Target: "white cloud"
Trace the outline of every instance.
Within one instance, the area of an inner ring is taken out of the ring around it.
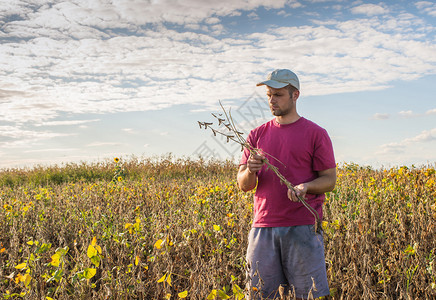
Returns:
[[[436,108],[434,109],[433,109],[426,111],[426,113],[427,115],[436,114]]]
[[[354,14],[362,14],[370,16],[384,14],[388,13],[388,10],[382,6],[373,4],[363,4],[352,8],[351,11]]]
[[[35,125],[37,126],[64,126],[81,125],[93,122],[97,122],[101,120],[99,119],[95,119],[91,120],[80,120],[62,121],[53,121],[43,122],[40,124]]]
[[[420,10],[429,15],[433,17],[436,17],[436,3],[428,1],[419,1],[415,3],[415,6]]]
[[[290,1],[286,4],[293,9],[297,9],[298,8],[303,7],[303,3],[302,5],[299,1]]]
[[[228,0],[214,1],[192,0],[188,1],[178,0],[163,0],[146,3],[141,0],[121,0],[109,2],[101,0],[87,1],[74,0],[68,1],[56,0],[52,2],[50,7],[38,5],[39,0],[29,1],[27,8],[18,1],[3,6],[0,12],[0,17],[19,13],[21,17],[33,21],[17,21],[7,27],[7,30],[27,27],[29,31],[22,30],[20,34],[29,35],[36,28],[46,28],[48,33],[57,32],[61,37],[66,33],[71,35],[80,34],[91,31],[82,31],[83,27],[95,28],[94,34],[105,35],[99,29],[107,27],[133,29],[137,26],[152,23],[169,22],[179,24],[191,24],[205,20],[210,24],[217,24],[217,17],[236,15],[243,11],[249,11],[261,6],[268,8],[282,8],[288,2],[284,0],[275,0],[253,1],[248,0],[238,1]],[[38,9],[34,12],[29,6],[33,3]]]
[[[92,142],[94,143],[87,144],[86,147],[100,147],[115,146],[119,146],[123,144],[116,142]]]
[[[419,143],[431,142],[436,141],[436,128],[429,130],[425,130],[416,136],[411,138],[406,138],[399,142],[385,144],[380,147],[382,149],[376,154],[386,155],[400,153],[404,153],[407,147],[411,145],[415,145]]]
[[[73,134],[68,134],[58,133],[46,131],[35,131],[22,129],[18,126],[0,126],[0,136],[2,137],[14,139],[27,140],[31,140],[48,139],[56,137],[65,136],[69,136]],[[4,143],[0,143],[1,146]]]
[[[389,119],[390,115],[385,113],[377,113],[373,115],[372,119],[378,120],[382,120]]]
[[[122,131],[128,134],[137,134],[138,132],[132,128],[125,128],[123,129],[122,130]]]
[[[407,111],[400,111],[398,114],[402,117],[408,118],[413,117],[416,115],[412,112],[414,111],[409,110]]]
[[[210,17],[212,18],[207,18],[205,21],[206,24],[217,24],[221,22],[219,18],[215,17]]]
[[[254,12],[252,12],[247,15],[250,19],[255,20],[259,20],[260,18],[258,14]],[[280,15],[280,11],[278,14]]]
[[[77,148],[49,148],[51,149],[46,148],[48,149],[44,149],[28,150],[22,152],[25,153],[29,153],[46,152],[71,152],[81,150]]]
[[[406,139],[401,143],[407,144],[423,142],[427,142],[436,140],[436,128],[430,130],[426,130],[422,132],[418,135],[414,137]]]
[[[376,153],[378,155],[384,155],[397,154],[404,153],[405,151],[406,145],[405,145],[401,143],[389,143],[387,144],[381,145],[380,148],[381,150]]]

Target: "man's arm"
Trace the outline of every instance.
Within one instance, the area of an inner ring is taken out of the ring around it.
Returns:
[[[237,179],[239,187],[242,191],[246,192],[251,190],[255,188],[257,183],[257,172],[260,171],[264,163],[264,156],[260,155],[250,155],[249,159],[247,160],[247,164],[240,165],[238,172]]]
[[[297,197],[298,195],[304,198],[306,193],[315,194],[321,194],[332,191],[334,189],[336,182],[336,168],[332,168],[318,172],[318,177],[312,181],[300,184],[294,187],[297,193],[289,189],[288,192],[288,197],[293,201],[299,201]]]

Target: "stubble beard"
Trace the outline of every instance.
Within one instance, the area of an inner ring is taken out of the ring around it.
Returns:
[[[290,113],[291,111],[291,109],[290,108],[286,109],[280,109],[280,108],[275,110],[272,108],[270,108],[272,114],[277,117],[281,117],[286,115]]]

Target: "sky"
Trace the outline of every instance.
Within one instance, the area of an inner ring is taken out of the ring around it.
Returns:
[[[283,68],[292,69],[300,78],[301,94],[296,106],[299,114],[325,128],[332,139],[336,160],[340,164],[353,163],[372,167],[425,166],[434,165],[436,160],[436,5],[434,1],[403,1],[253,0],[67,0],[0,0],[0,169],[101,162],[119,157],[123,160],[171,156],[175,158],[206,158],[239,160],[241,154],[239,145],[213,136],[210,130],[200,129],[197,121],[214,122],[215,128],[221,130],[212,114],[222,112],[221,103],[226,112],[230,112],[236,126],[247,135],[250,130],[272,118],[268,106],[265,87],[255,87],[274,69]]]

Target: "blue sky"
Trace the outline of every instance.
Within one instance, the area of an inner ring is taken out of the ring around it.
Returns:
[[[197,121],[214,121],[211,113],[220,111],[219,100],[231,111],[237,125],[245,133],[271,118],[265,96],[265,88],[254,85],[276,68],[289,68],[299,75],[301,86],[301,94],[297,106],[299,113],[327,129],[333,141],[337,161],[379,167],[434,164],[436,160],[436,4],[432,1],[298,1],[294,0],[234,1],[123,0],[109,1],[16,0],[3,3],[0,7],[0,168],[27,167],[85,161],[93,162],[120,157],[124,159],[161,156],[171,153],[176,157],[191,157],[240,158],[238,145],[227,144],[198,127]]]

